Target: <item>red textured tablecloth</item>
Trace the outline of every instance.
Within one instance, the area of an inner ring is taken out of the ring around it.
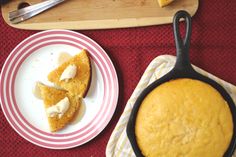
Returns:
[[[112,119],[106,128],[93,140],[81,146],[67,150],[51,150],[39,147],[25,140],[13,130],[7,121],[1,109],[0,110],[0,157],[15,157],[19,156],[30,157],[54,157],[58,156],[95,157],[104,157],[106,145],[113,130],[123,110],[128,99],[133,91],[144,71],[152,59],[159,55],[166,54],[175,54],[175,48],[172,29],[172,25],[168,25],[154,26],[148,27],[121,29],[100,30],[78,31],[93,39],[103,47],[110,57],[114,64],[118,74],[119,79],[120,93],[117,108]],[[201,2],[198,10],[196,14],[193,18],[193,29],[190,54],[192,63],[205,70],[227,81],[236,85],[236,0],[207,0]],[[5,60],[13,48],[24,39],[39,31],[20,30],[9,27],[0,17],[0,70]]]

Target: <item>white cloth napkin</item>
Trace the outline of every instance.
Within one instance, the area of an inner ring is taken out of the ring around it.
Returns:
[[[172,69],[174,65],[176,60],[176,56],[165,55],[161,55],[163,56],[156,57],[149,65],[145,71],[134,91],[127,103],[125,108],[108,142],[106,150],[106,156],[109,157],[135,157],[135,155],[132,149],[126,133],[126,126],[132,109],[135,102],[137,98],[144,88],[145,88],[151,83],[164,75]],[[231,96],[236,105],[236,87],[233,85],[220,79],[201,69],[194,66],[194,69],[198,72],[214,80],[224,87]],[[236,151],[233,156],[234,157],[236,157]]]

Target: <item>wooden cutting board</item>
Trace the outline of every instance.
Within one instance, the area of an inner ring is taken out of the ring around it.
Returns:
[[[162,8],[159,7],[157,0],[67,0],[63,3],[24,22],[17,24],[11,24],[8,19],[8,13],[11,11],[16,10],[20,3],[24,2],[28,2],[29,4],[33,4],[43,1],[41,0],[11,0],[11,2],[6,4],[2,6],[2,14],[5,21],[11,26],[16,28],[25,29],[37,30],[54,29],[72,29],[74,30],[91,29],[118,28],[144,26],[164,24],[172,22],[173,15],[179,10],[186,10],[193,16],[196,12],[199,4],[198,0],[177,0],[170,5],[166,7]]]

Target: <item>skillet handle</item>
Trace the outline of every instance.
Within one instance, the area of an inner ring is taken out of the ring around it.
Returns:
[[[177,60],[174,68],[182,71],[194,71],[191,65],[189,57],[189,52],[191,33],[192,28],[191,25],[191,17],[188,12],[181,10],[176,13],[173,20],[173,24],[175,41],[177,54]],[[186,31],[186,33],[183,41],[180,35],[179,27],[180,19],[183,18],[185,19]]]

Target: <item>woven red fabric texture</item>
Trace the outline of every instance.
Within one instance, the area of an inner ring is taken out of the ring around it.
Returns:
[[[95,138],[91,141],[81,146],[67,150],[51,150],[39,147],[25,140],[13,130],[7,121],[1,109],[0,110],[0,139],[1,157],[15,157],[19,156],[30,157],[55,157],[59,156],[84,157],[105,157],[105,149],[110,136],[124,108],[127,101],[130,96],[147,66],[154,58],[160,55],[167,54],[175,55],[175,49],[172,24],[155,26],[135,28],[100,30],[78,31],[93,39],[103,47],[110,57],[114,64],[118,74],[120,91],[118,104],[114,116],[106,128]],[[192,63],[205,70],[227,81],[236,85],[236,4],[235,0],[213,0],[200,1],[200,5],[192,23],[193,27],[192,32],[190,56]],[[14,47],[24,39],[39,31],[20,30],[13,28],[7,25],[1,17],[0,20],[0,68],[1,70],[5,60]],[[181,24],[181,31],[184,29],[183,24]]]

